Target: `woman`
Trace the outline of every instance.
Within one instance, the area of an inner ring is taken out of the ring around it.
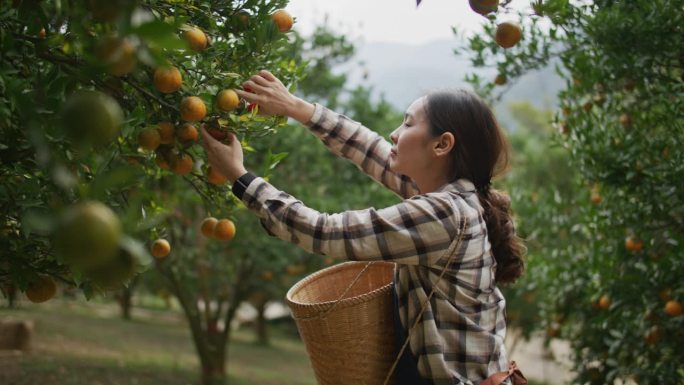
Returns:
[[[403,201],[393,206],[377,210],[373,208],[332,214],[319,213],[244,169],[242,148],[233,135],[228,145],[216,141],[202,128],[203,140],[210,164],[233,182],[233,192],[256,214],[271,234],[297,245],[309,252],[354,260],[392,260],[398,265],[395,281],[396,316],[404,338],[436,282],[435,295],[427,304],[420,325],[411,333],[409,345],[397,369],[397,379],[413,384],[476,384],[493,374],[508,369],[508,363],[504,346],[505,328],[505,300],[495,283],[513,282],[522,272],[524,248],[514,229],[508,197],[490,189],[491,179],[508,164],[506,141],[489,108],[475,95],[466,91],[436,92],[417,99],[407,109],[403,123],[390,135],[391,143],[360,124],[316,104],[311,104],[289,93],[285,86],[268,71],[261,71],[242,85],[251,92],[238,91],[239,96],[251,103],[258,103],[262,114],[288,116],[306,125],[335,154],[347,158],[376,180],[402,197]],[[462,241],[443,279],[437,280],[449,258],[443,255],[462,230],[462,224],[465,228]]]

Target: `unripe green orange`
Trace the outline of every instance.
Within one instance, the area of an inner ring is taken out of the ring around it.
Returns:
[[[90,201],[76,204],[68,208],[63,214],[55,235],[55,249],[65,262],[69,263],[79,268],[90,268],[103,265],[115,257],[119,249],[119,243],[122,233],[122,227],[118,217],[108,206],[96,201]]]

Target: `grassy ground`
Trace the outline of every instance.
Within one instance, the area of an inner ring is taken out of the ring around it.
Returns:
[[[23,354],[0,352],[0,384],[7,385],[150,385],[155,384],[176,385],[197,384],[199,375],[198,362],[185,321],[177,313],[134,310],[134,321],[125,321],[119,317],[115,306],[103,304],[56,300],[40,305],[22,304],[19,310],[0,309],[0,319],[34,320],[35,326],[31,352]],[[297,338],[276,329],[272,334],[272,346],[265,347],[253,344],[254,336],[250,330],[236,331],[229,347],[228,382],[232,385],[262,384],[267,385],[315,385],[315,379],[304,347]]]
[[[22,303],[19,309],[0,308],[0,319],[34,320],[35,329],[32,342],[33,351],[26,353],[0,352],[0,385],[190,385],[199,383],[199,365],[188,329],[181,314],[177,311],[134,308],[133,320],[127,321],[119,317],[118,307],[110,303],[87,302],[75,300],[53,300],[41,305]],[[272,343],[268,348],[254,343],[255,337],[251,330],[239,330],[234,333],[229,349],[228,370],[228,385],[315,385],[316,383],[304,346],[291,328],[281,327],[270,328]],[[530,381],[530,385],[547,385],[536,381]]]

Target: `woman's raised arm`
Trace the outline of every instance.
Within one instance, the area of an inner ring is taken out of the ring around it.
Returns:
[[[417,187],[411,179],[391,171],[389,167],[389,160],[391,144],[375,132],[343,115],[334,112],[320,105],[309,103],[291,94],[278,78],[267,71],[263,70],[242,85],[251,92],[238,89],[238,94],[250,103],[259,103],[259,113],[267,115],[281,115],[290,117],[309,127],[313,134],[320,138],[323,143],[336,155],[349,159],[368,175],[403,198],[411,197],[419,192]]]

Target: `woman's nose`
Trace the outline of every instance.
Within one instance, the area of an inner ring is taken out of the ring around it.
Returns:
[[[396,144],[397,142],[398,134],[398,129],[395,129],[390,135],[390,139],[392,143]]]

